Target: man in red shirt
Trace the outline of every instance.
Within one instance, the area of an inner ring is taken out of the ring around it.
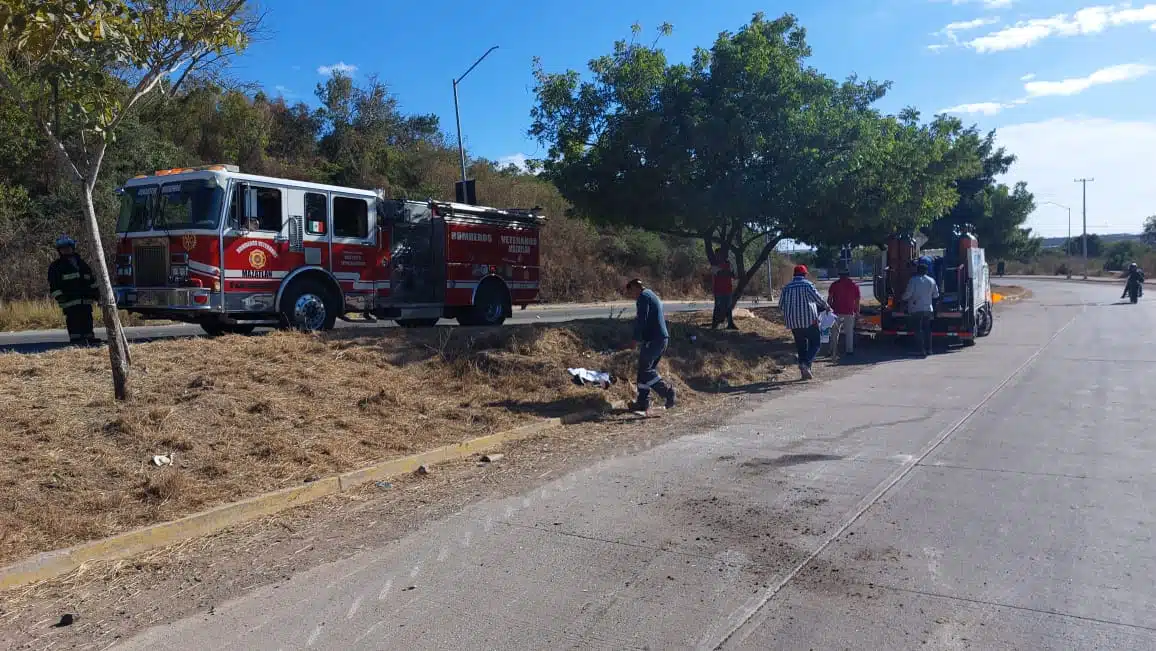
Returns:
[[[714,311],[712,319],[712,329],[716,328],[726,320],[729,331],[738,329],[733,320],[733,273],[730,265],[721,249],[716,249],[714,257],[714,262],[711,267],[713,278],[712,286],[714,299]]]
[[[838,357],[838,341],[842,333],[845,343],[845,354],[854,355],[854,340],[856,320],[860,310],[860,303],[861,297],[858,285],[850,276],[849,271],[841,266],[838,273],[839,278],[831,286],[829,290],[828,301],[837,319],[832,326],[830,336],[830,349],[832,358]]]

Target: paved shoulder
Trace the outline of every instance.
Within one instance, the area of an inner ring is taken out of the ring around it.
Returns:
[[[483,502],[400,541],[300,574],[281,586],[261,588],[208,614],[147,631],[122,646],[127,649],[288,648],[376,649],[381,648],[836,648],[1156,648],[1155,554],[1148,539],[1156,513],[1156,450],[1143,435],[1156,406],[1137,403],[1129,389],[1156,381],[1156,366],[1136,363],[1137,351],[1152,348],[1151,306],[1086,307],[1078,290],[1032,289],[1051,302],[1029,302],[1001,312],[993,335],[971,349],[917,361],[897,359],[808,392],[793,393],[736,416],[722,429],[698,432],[644,452],[603,462],[515,498]]]

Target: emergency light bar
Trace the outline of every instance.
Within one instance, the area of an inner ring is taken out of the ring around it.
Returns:
[[[165,176],[175,174],[199,171],[222,171],[234,173],[239,173],[239,167],[231,164],[212,164],[186,168],[175,168],[164,170],[157,170],[151,176]],[[150,175],[141,174],[132,178],[146,178]]]

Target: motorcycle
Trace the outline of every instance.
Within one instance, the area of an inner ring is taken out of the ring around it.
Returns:
[[[1126,293],[1128,296],[1131,303],[1136,304],[1140,295],[1142,295],[1142,289],[1139,282],[1130,282],[1126,289]]]

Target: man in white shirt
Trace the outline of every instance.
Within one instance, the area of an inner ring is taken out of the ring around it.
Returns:
[[[921,259],[916,268],[916,273],[909,281],[902,298],[906,304],[917,338],[922,356],[925,357],[932,352],[931,322],[934,314],[934,300],[940,296],[936,282],[928,274],[928,265]]]

